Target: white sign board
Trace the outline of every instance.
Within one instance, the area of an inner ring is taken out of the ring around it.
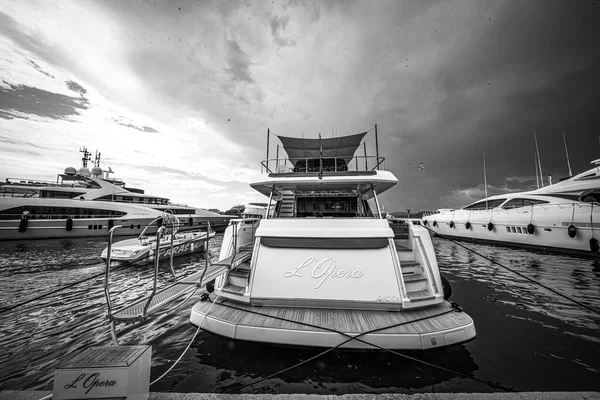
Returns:
[[[401,303],[401,299],[396,271],[395,271],[390,248],[372,249],[345,249],[341,250],[331,249],[301,249],[279,248],[260,246],[253,281],[251,297],[280,299],[342,300],[347,301]]]

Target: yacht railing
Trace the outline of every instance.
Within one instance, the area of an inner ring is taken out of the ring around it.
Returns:
[[[301,172],[305,173],[312,172],[329,172],[358,171],[370,171],[382,169],[385,170],[385,158],[376,156],[353,156],[348,163],[343,162],[349,157],[332,157],[290,158],[272,158],[261,161],[261,173],[270,173]],[[310,165],[309,161],[318,165]],[[274,170],[270,169],[274,164]]]

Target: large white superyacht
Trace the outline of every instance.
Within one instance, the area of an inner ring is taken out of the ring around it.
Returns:
[[[84,146],[82,160],[83,166],[78,170],[68,166],[62,174],[58,174],[55,182],[28,179],[8,178],[0,184],[0,240],[18,239],[105,236],[113,225],[121,225],[128,228],[117,231],[114,235],[125,236],[139,235],[151,222],[160,217],[162,212],[174,213],[181,221],[181,230],[204,228],[210,223],[212,230],[219,231],[225,229],[231,217],[184,205],[172,204],[168,198],[146,194],[142,189],[127,187],[123,180],[111,178],[112,169],[103,170],[100,166],[100,153],[96,152],[96,156],[91,170],[86,167],[91,155]]]

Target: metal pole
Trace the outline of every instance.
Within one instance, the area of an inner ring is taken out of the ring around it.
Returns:
[[[536,181],[537,189],[539,189],[539,180],[537,164],[537,159],[535,151],[534,153],[534,164],[536,175]]]
[[[109,230],[109,239],[108,243],[106,263],[105,278],[105,282],[104,289],[107,302],[108,314],[110,316],[112,312],[112,306],[110,297],[109,286],[109,278],[111,257],[113,232],[122,227],[122,225],[117,225]]]
[[[483,153],[483,161],[484,179],[484,190],[486,201],[486,211],[488,207],[488,203],[487,198],[488,197],[487,192],[487,183],[486,172],[485,157],[485,153]]]
[[[382,217],[380,208],[377,196],[375,191],[373,187],[373,186],[372,182],[370,185],[373,193],[373,195],[375,202],[378,214],[379,219],[383,218]]]
[[[378,135],[377,124],[375,124],[375,132],[376,150],[377,170],[379,170],[379,160],[378,143]]]
[[[160,247],[160,236],[162,232],[165,228],[164,224],[158,230],[156,234],[156,245],[155,252],[154,276],[153,289],[151,294],[148,299],[143,311],[142,318],[145,318],[147,315],[147,311],[152,300],[156,292],[158,272],[159,263],[160,255],[159,251]]]
[[[173,265],[173,260],[174,254],[173,256],[174,250],[173,252],[174,242],[174,228],[173,223],[171,229],[170,248],[171,249],[170,256],[170,267],[174,280],[177,280],[176,276],[174,272]]]
[[[539,154],[539,150],[538,146],[536,133],[534,131],[534,138],[536,146],[537,157],[540,175],[541,186],[544,187],[543,180],[543,174],[541,166],[541,162]]]
[[[279,160],[279,144],[277,145],[276,154],[276,163],[275,172],[278,172]]]
[[[569,176],[570,178],[572,175],[573,177],[568,154],[568,153],[566,141],[565,137],[564,132],[562,132],[564,144],[565,146],[566,157],[568,166]]]
[[[364,148],[365,165],[365,171],[368,171],[367,161],[367,157],[366,142],[363,142]]]
[[[267,144],[266,159],[266,163],[267,173],[269,170],[268,166],[269,164],[269,143],[270,135],[270,131],[268,128],[267,133]]]
[[[272,186],[270,195],[269,200],[268,206],[266,212],[265,219],[269,219],[269,212],[271,208],[271,206],[274,190],[274,186]]]

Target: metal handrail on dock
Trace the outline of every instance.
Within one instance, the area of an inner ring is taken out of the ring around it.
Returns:
[[[110,322],[112,340],[115,345],[119,345],[115,327],[116,322],[132,323],[145,320],[151,312],[183,295],[203,286],[231,267],[215,264],[214,266],[210,264],[208,253],[210,242],[210,222],[206,234],[205,251],[205,265],[203,269],[174,282],[172,285],[157,291],[158,270],[160,259],[160,235],[169,226],[161,225],[156,234],[156,247],[154,251],[154,263],[153,286],[152,291],[149,295],[115,311],[111,300],[109,287],[110,277],[110,268],[113,233],[122,226],[118,225],[109,230],[109,239],[106,262],[105,283],[104,287],[108,311],[107,316]],[[173,234],[171,240],[171,255],[173,254]],[[171,257],[171,272],[175,275]],[[172,233],[175,227],[172,226]]]

